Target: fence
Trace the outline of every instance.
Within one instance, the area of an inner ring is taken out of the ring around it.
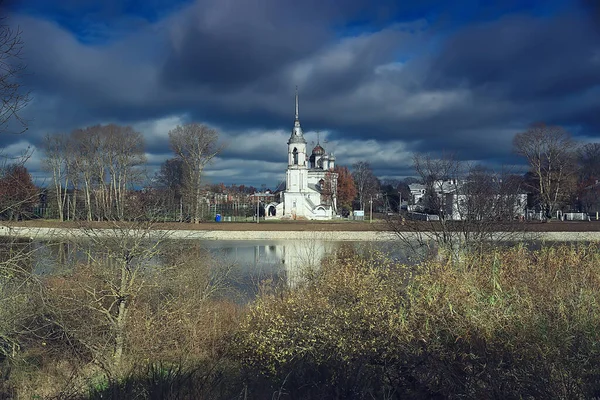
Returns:
[[[413,212],[409,212],[408,215],[409,218],[414,220],[427,221],[439,221],[439,216],[437,215]]]
[[[559,220],[566,221],[585,221],[598,220],[598,213],[593,213],[589,214],[584,212],[570,212],[564,213],[560,211],[557,211],[555,216],[553,217]],[[526,213],[526,218],[529,220],[543,220],[543,213],[539,211],[527,210]]]
[[[586,221],[590,220],[589,214],[585,213],[564,213],[562,214],[563,218],[561,219],[568,221]]]

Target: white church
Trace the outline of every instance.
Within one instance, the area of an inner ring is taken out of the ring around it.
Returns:
[[[295,102],[295,117],[294,126],[288,142],[288,165],[286,175],[286,188],[282,194],[281,203],[271,203],[266,208],[266,219],[291,219],[328,220],[333,218],[336,214],[337,180],[338,174],[333,171],[335,164],[335,157],[332,153],[328,155],[318,141],[310,156],[307,153],[307,143],[300,125],[299,116],[298,94],[296,89]]]

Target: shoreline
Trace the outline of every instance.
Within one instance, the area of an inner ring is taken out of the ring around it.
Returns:
[[[363,230],[326,230],[321,231],[305,230],[190,230],[152,229],[148,235],[148,239],[187,240],[235,241],[252,240],[279,241],[296,240],[343,241],[390,241],[399,240],[397,233],[389,231]],[[10,226],[0,225],[0,237],[14,237],[34,239],[65,239],[120,236],[125,237],[129,235],[136,236],[137,232],[133,229],[128,232],[122,229],[95,228],[39,227]],[[495,240],[501,240],[510,234],[511,240],[524,241],[532,240],[572,242],[581,241],[600,241],[600,231],[555,231],[539,232],[531,231],[529,232],[513,232],[509,233],[499,232],[495,233]],[[416,237],[417,233],[411,232],[402,232],[403,237],[410,240],[411,236]],[[427,236],[427,232],[420,232],[421,235]]]

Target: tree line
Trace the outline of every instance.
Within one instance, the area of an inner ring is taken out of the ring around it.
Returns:
[[[130,127],[112,124],[94,126],[75,130],[67,134],[46,135],[43,148],[45,156],[43,164],[46,171],[51,173],[51,196],[56,207],[59,220],[120,220],[141,218],[169,205],[175,198],[180,202],[182,213],[184,208],[188,211],[192,222],[197,223],[201,220],[201,210],[204,167],[222,150],[217,131],[205,125],[196,123],[177,127],[169,132],[169,144],[176,157],[164,162],[156,177],[149,179],[145,164],[147,160],[143,135]],[[133,191],[137,187],[142,190]]]
[[[535,124],[525,132],[517,134],[512,142],[515,153],[525,158],[529,166],[529,170],[525,176],[525,183],[535,198],[535,204],[544,217],[548,219],[555,215],[556,211],[568,208],[586,212],[593,211],[598,211],[598,200],[600,172],[600,143],[594,143],[578,144],[567,130],[562,127],[542,124]]]
[[[146,166],[145,140],[142,134],[127,126],[108,124],[76,129],[69,133],[47,134],[43,143],[43,166],[50,176],[45,198],[59,220],[122,220],[159,217],[164,220],[199,222],[206,217],[209,207],[207,193],[239,196],[241,186],[208,187],[204,179],[204,169],[224,147],[217,131],[203,124],[179,126],[169,132],[169,143],[174,156],[163,163],[156,174],[149,176]],[[513,143],[514,153],[526,159],[530,168],[524,174],[505,167],[495,171],[480,165],[467,165],[448,154],[436,157],[430,154],[415,155],[413,166],[417,176],[403,179],[378,179],[368,161],[360,161],[349,167],[335,166],[338,214],[347,215],[356,209],[366,210],[371,204],[377,212],[400,212],[402,204],[410,203],[411,197],[409,185],[416,182],[426,185],[425,208],[434,214],[441,208],[434,184],[447,179],[460,177],[467,180],[490,183],[489,190],[499,192],[490,182],[510,182],[510,187],[529,195],[529,207],[537,211],[545,219],[556,217],[557,211],[597,211],[600,173],[600,143],[578,144],[565,128],[538,124],[515,136]],[[22,162],[8,163],[0,169],[0,219],[23,219],[31,216],[32,207],[39,202],[35,187]],[[334,189],[325,183],[322,194],[331,199]]]
[[[422,203],[427,213],[436,214],[444,208],[443,199],[438,195],[445,190],[439,185],[448,180],[457,179],[468,184],[462,186],[462,193],[472,201],[477,195],[489,198],[500,193],[505,200],[509,191],[512,197],[518,193],[528,195],[528,207],[541,214],[543,221],[556,216],[557,211],[574,211],[585,212],[600,211],[599,195],[600,191],[600,143],[578,143],[566,128],[539,123],[516,135],[512,142],[514,154],[523,158],[527,163],[527,171],[519,171],[515,166],[501,166],[495,169],[476,163],[463,162],[450,153],[434,154],[414,154],[413,167],[416,177],[380,180],[374,174],[369,162],[361,161],[352,165],[352,175],[356,196],[352,201],[354,209],[367,209],[371,201],[377,202],[377,209],[399,211],[401,203],[411,203],[410,184],[417,183],[424,185],[426,192]],[[496,219],[502,216],[497,212]]]

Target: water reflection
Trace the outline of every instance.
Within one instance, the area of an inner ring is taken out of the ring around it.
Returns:
[[[318,269],[328,255],[332,255],[344,245],[359,253],[375,250],[384,251],[401,261],[406,261],[402,251],[398,251],[397,244],[390,242],[339,242],[323,240],[288,240],[274,241],[262,240],[202,241],[166,241],[163,245],[171,249],[147,261],[148,266],[161,266],[170,263],[174,255],[186,255],[204,262],[210,257],[216,264],[228,266],[227,278],[229,286],[233,288],[240,301],[247,301],[255,296],[260,282],[270,280],[276,284],[283,284],[294,287],[304,278],[306,271]],[[58,242],[54,241],[36,241],[29,243],[32,254],[32,271],[39,275],[45,275],[69,273],[79,263],[89,264],[107,250],[87,240]]]
[[[226,241],[204,242],[203,246],[214,255],[224,259],[239,266],[240,272],[245,279],[252,281],[261,280],[267,277],[275,277],[284,279],[285,283],[293,287],[297,284],[307,270],[318,269],[325,258],[339,248],[340,243],[323,241],[298,241],[281,241],[277,242],[267,241]]]
[[[182,241],[173,240],[162,243],[168,250],[143,262],[148,266],[159,267],[165,265],[172,265],[174,257],[185,256],[201,265],[205,262],[214,264],[214,279],[224,282],[232,289],[227,295],[245,303],[256,295],[260,282],[268,280],[274,283],[294,287],[304,278],[307,271],[317,270],[328,256],[332,255],[343,246],[359,254],[364,254],[371,251],[381,251],[399,262],[412,264],[420,258],[403,248],[399,242],[340,242],[324,240],[283,240],[279,241],[261,240],[241,240],[219,241],[186,240]],[[79,263],[89,264],[96,258],[106,256],[106,248],[85,240],[77,241],[37,241],[29,242],[31,270],[38,275],[45,275],[69,273]],[[539,247],[539,242],[535,244],[529,243],[528,247]]]

